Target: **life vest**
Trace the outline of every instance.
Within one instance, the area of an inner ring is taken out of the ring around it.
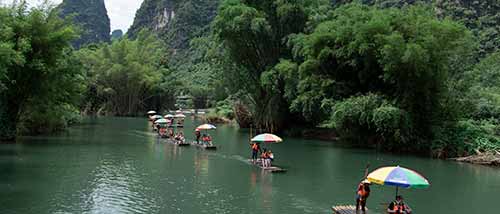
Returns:
[[[399,203],[396,201],[394,201],[393,204],[394,204],[393,211],[396,211],[396,213],[401,213],[401,211],[405,211],[405,204],[403,202]]]
[[[366,190],[363,184],[361,184],[358,186],[358,190],[357,194],[364,198],[365,198],[369,196],[369,192],[367,191]]]
[[[252,146],[252,150],[253,150],[257,151],[258,149],[258,145],[257,144],[253,144]]]
[[[261,158],[266,159],[268,158],[268,156],[267,152],[263,152],[265,153],[262,153]]]

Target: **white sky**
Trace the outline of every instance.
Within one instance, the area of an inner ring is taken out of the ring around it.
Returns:
[[[143,0],[105,0],[106,7],[108,12],[108,16],[110,17],[111,25],[111,29],[112,31],[116,29],[121,29],[126,32],[133,22],[136,12],[140,6]],[[31,5],[37,5],[44,0],[26,0]],[[4,3],[8,2],[9,4],[13,0],[0,0],[0,3]],[[58,5],[63,0],[50,0]]]

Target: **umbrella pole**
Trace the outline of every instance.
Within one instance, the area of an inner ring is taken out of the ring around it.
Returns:
[[[398,194],[399,187],[396,187],[396,196],[397,198]]]

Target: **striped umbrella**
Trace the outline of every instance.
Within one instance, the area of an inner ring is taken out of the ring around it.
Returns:
[[[173,117],[178,118],[184,118],[187,117],[183,114],[177,114]]]
[[[393,167],[383,167],[376,170],[368,174],[367,178],[370,182],[381,185],[394,186],[396,187],[396,195],[397,195],[399,187],[403,188],[420,189],[428,188],[430,185],[429,181],[419,173],[413,170],[398,166]]]
[[[210,130],[215,129],[217,128],[213,125],[209,124],[204,124],[199,126],[195,129],[202,130]]]
[[[264,134],[262,134],[258,135],[251,139],[252,142],[265,143],[281,143],[283,140],[279,137],[275,135],[266,133]]]
[[[159,119],[155,121],[155,123],[160,124],[164,124],[168,122],[166,119]]]

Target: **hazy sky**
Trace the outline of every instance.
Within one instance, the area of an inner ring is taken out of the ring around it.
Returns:
[[[108,12],[108,16],[110,17],[111,25],[111,30],[117,29],[121,29],[126,32],[127,30],[133,22],[137,9],[139,8],[143,0],[105,0],[106,7]],[[43,0],[26,0],[32,5],[39,4]],[[62,2],[62,0],[50,0],[53,2],[58,4]],[[12,0],[0,0],[3,3],[8,2],[12,2]]]

